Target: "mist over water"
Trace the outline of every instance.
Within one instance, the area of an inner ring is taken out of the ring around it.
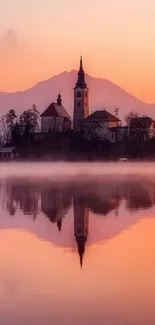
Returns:
[[[0,319],[2,325],[25,325],[29,324],[40,325],[60,325],[64,324],[79,325],[85,324],[92,325],[126,325],[155,325],[154,305],[155,289],[155,282],[154,278],[155,266],[155,163],[43,163],[39,163],[0,163],[0,254],[1,258],[0,269]]]
[[[44,162],[37,163],[33,162],[27,163],[13,163],[0,163],[0,178],[21,177],[28,177],[41,179],[42,178],[50,179],[58,181],[69,180],[81,181],[82,180],[94,179],[107,176],[118,177],[129,175],[138,176],[148,176],[155,177],[155,163],[123,163],[118,162],[98,163],[79,163],[49,162]]]

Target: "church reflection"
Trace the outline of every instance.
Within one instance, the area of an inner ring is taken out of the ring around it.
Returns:
[[[41,191],[41,210],[49,219],[52,223],[56,223],[59,231],[60,232],[62,228],[62,225],[63,219],[66,215],[71,205],[71,197],[69,194],[69,193],[53,188],[51,188],[48,190]]]
[[[89,227],[89,208],[86,207],[85,204],[84,200],[82,198],[74,196],[73,201],[74,220],[74,235],[76,239],[78,250],[79,255],[80,259],[80,264],[82,268],[84,254],[85,252],[85,244],[87,240]]]
[[[99,215],[103,218],[106,218],[112,214],[119,216],[119,211],[121,203],[124,203],[128,212],[139,210],[149,209],[155,205],[155,182],[149,181],[132,181],[129,179],[121,182],[103,181],[99,183],[83,184],[79,186],[79,184],[63,184],[63,186],[41,183],[35,183],[13,180],[0,184],[0,203],[2,208],[8,212],[10,216],[15,216],[20,210],[25,215],[33,218],[34,221],[41,214],[48,218],[51,223],[57,227],[59,234],[63,229],[63,224],[70,208],[73,213],[74,230],[73,230],[81,267],[82,267],[85,253],[85,248],[89,234],[89,224],[90,212]]]

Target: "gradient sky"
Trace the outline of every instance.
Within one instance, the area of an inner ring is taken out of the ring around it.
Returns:
[[[155,0],[110,0],[106,1],[100,0],[81,0],[77,1],[65,0],[58,1],[48,0],[4,0],[0,0],[0,7],[1,16],[0,29],[0,69],[1,73],[0,84],[0,91],[12,91],[21,90],[32,86],[39,81],[46,79],[65,70],[78,69],[80,53],[83,57],[86,71],[93,76],[106,78],[116,83],[134,95],[148,102],[155,102]]]

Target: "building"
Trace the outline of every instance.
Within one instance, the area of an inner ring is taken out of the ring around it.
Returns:
[[[151,117],[147,117],[148,116],[144,117],[138,117],[131,119],[130,123],[129,124],[129,136],[132,138],[143,138],[144,140],[151,139],[155,137],[155,122]]]
[[[73,122],[73,127],[74,131],[79,132],[83,132],[84,126],[84,119],[88,117],[89,113],[89,90],[85,81],[85,73],[83,67],[82,56],[80,59],[80,66],[78,74],[78,79],[76,85],[74,89],[74,103]]]
[[[66,132],[70,130],[71,130],[71,119],[68,113],[62,104],[62,101],[60,93],[59,94],[57,100],[57,102],[52,102],[48,108],[41,114],[41,131],[42,133],[53,132]]]
[[[80,258],[80,264],[82,269],[83,262],[83,259],[85,251],[85,244],[87,240],[88,235],[89,221],[89,209],[85,207],[84,202],[77,197],[74,197],[73,201],[74,211],[74,235],[76,239],[78,249],[78,253]]]
[[[18,151],[16,147],[1,147],[0,150],[0,159],[13,159],[19,156]]]
[[[89,115],[84,121],[84,133],[85,139],[90,140],[92,139],[107,140],[113,143],[115,143],[117,139],[117,129],[120,125],[120,120],[116,117],[104,109],[105,110],[98,110]]]

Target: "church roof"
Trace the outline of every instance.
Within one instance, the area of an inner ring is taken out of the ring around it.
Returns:
[[[70,118],[69,114],[68,113],[64,107],[63,106],[56,103],[52,102],[49,106],[41,115],[41,117],[61,117],[59,116],[63,117]]]
[[[119,119],[107,111],[105,110],[97,110],[91,114],[87,117],[86,116],[85,121],[101,120],[103,120],[109,122],[119,122]]]
[[[13,153],[13,151],[17,148],[15,147],[0,147],[0,153]]]
[[[78,73],[78,79],[76,84],[75,89],[78,88],[84,89],[87,88],[87,85],[85,81],[85,73],[83,68],[83,64],[82,57],[80,59],[80,65]]]

